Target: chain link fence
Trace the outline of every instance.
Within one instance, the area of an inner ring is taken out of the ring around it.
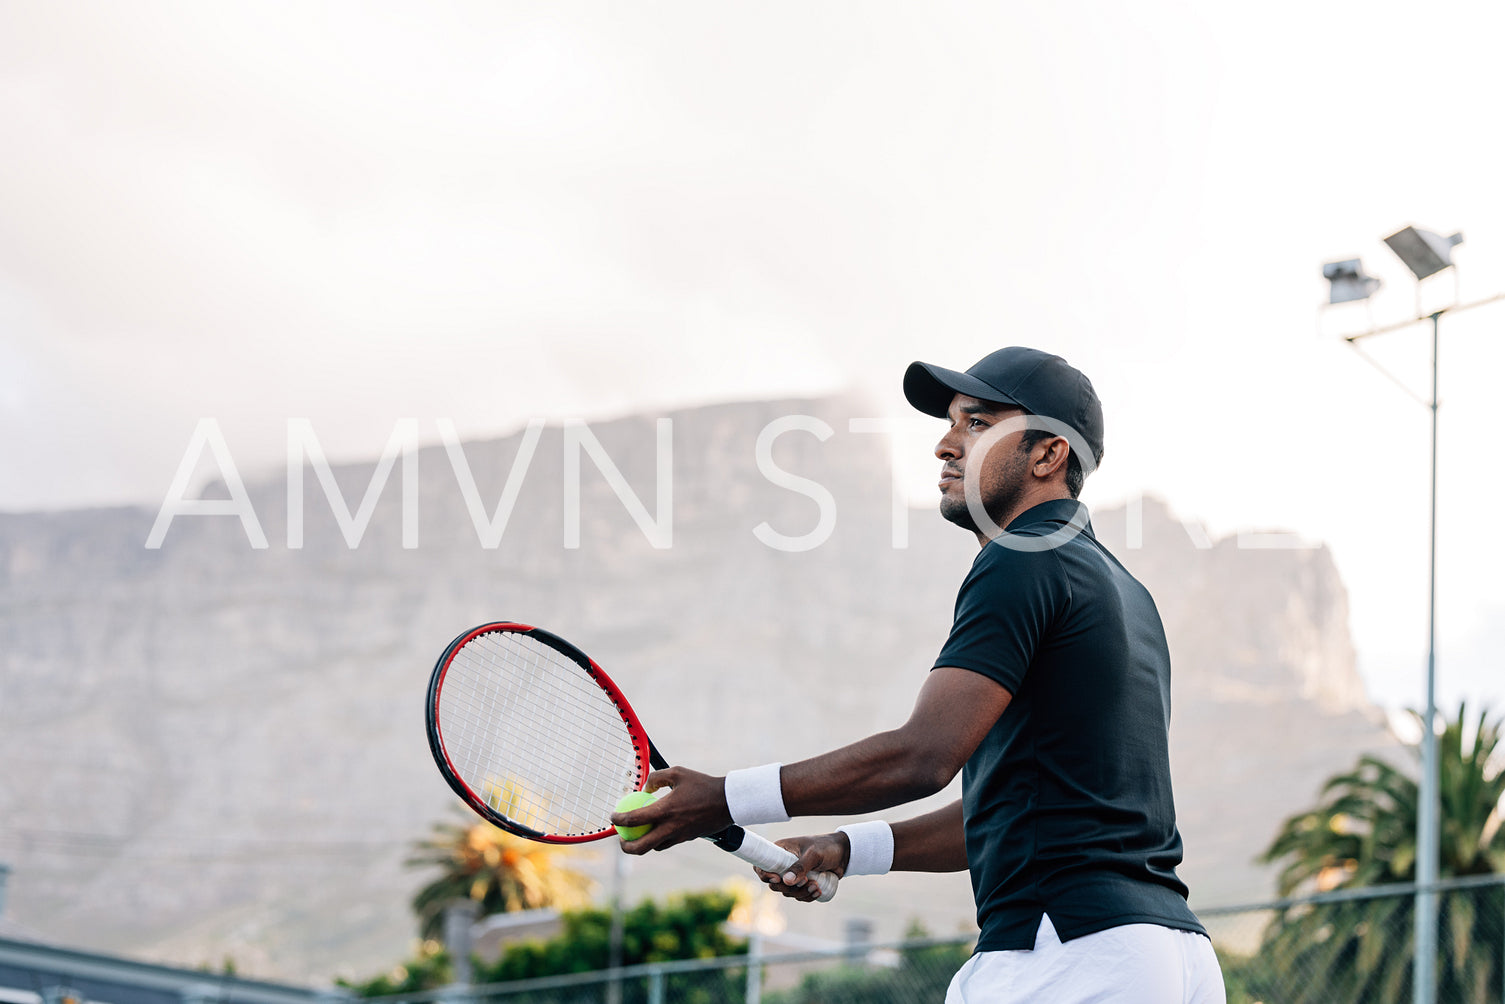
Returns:
[[[388,1004],[912,1004],[919,1001],[941,1001],[951,978],[971,953],[973,938],[912,940],[888,945],[865,944],[854,948],[793,954],[728,956],[637,965],[612,972],[592,972],[370,999]]]
[[[948,981],[971,953],[971,938],[918,940],[802,954],[744,955],[640,965],[623,969],[444,990],[376,1000],[400,1004],[908,1004],[943,1001]],[[1217,948],[1231,1004],[1407,1004],[1411,1001],[1416,886],[1399,885],[1347,890],[1244,906],[1198,910]],[[1505,1004],[1505,874],[1446,880],[1433,887],[1439,920],[1438,1004]]]
[[[1199,914],[1217,946],[1230,1004],[1330,1004],[1347,1001],[1368,1004],[1409,1004],[1413,999],[1413,959],[1415,943],[1416,887],[1408,884],[1344,890],[1246,907],[1199,910]],[[1438,917],[1437,1003],[1442,1004],[1505,1004],[1505,874],[1449,879],[1432,886]]]

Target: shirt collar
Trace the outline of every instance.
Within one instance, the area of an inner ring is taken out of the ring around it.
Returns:
[[[1014,518],[1005,529],[1006,532],[1014,532],[1034,525],[1046,523],[1057,524],[1067,524],[1075,521],[1090,536],[1094,536],[1090,522],[1090,516],[1085,505],[1075,499],[1065,498],[1051,500],[1037,504]]]

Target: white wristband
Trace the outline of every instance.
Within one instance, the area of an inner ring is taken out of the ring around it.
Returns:
[[[881,819],[838,827],[838,831],[847,834],[850,846],[849,860],[843,876],[885,874],[891,870],[894,853],[894,839],[891,825]]]
[[[782,763],[770,763],[762,766],[731,771],[725,777],[725,796],[728,809],[734,822],[743,826],[764,823],[786,822],[791,818],[785,808],[782,796],[780,772]]]

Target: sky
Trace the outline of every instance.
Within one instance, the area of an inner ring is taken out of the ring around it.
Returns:
[[[1430,338],[1424,325],[1365,340],[1370,365],[1341,336],[1505,292],[1505,206],[1498,121],[1505,14],[1498,4],[1088,2],[1075,4],[2,3],[0,13],[0,512],[161,502],[199,419],[212,416],[247,476],[282,464],[289,418],[308,418],[332,460],[378,457],[398,419],[415,416],[431,442],[443,417],[469,438],[512,432],[530,419],[600,418],[724,400],[851,392],[890,420],[900,489],[917,500],[934,497],[936,421],[909,412],[897,388],[914,358],[962,369],[1001,344],[1029,344],[1062,354],[1093,378],[1107,411],[1107,456],[1083,496],[1097,507],[1154,494],[1216,535],[1275,527],[1329,546],[1348,587],[1360,670],[1373,699],[1391,708],[1421,703],[1426,641]],[[1505,301],[1443,316],[1440,361],[1438,703],[1504,701],[1505,586],[1491,516],[1502,494],[1492,397],[1505,355]],[[1464,236],[1455,270],[1418,285],[1380,239],[1407,224]],[[1357,256],[1385,285],[1370,302],[1326,309],[1321,263]]]

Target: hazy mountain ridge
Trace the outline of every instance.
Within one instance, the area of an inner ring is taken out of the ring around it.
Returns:
[[[270,546],[254,551],[234,517],[178,517],[159,552],[143,547],[156,512],[143,507],[0,517],[0,709],[0,857],[14,866],[10,914],[62,942],[213,965],[232,954],[246,973],[314,977],[368,973],[398,960],[412,935],[406,900],[423,878],[400,865],[409,845],[453,802],[429,760],[420,715],[428,671],[443,645],[463,627],[502,616],[547,626],[575,640],[619,680],[669,758],[711,771],[807,755],[902,721],[948,627],[953,597],[976,543],[929,511],[907,512],[909,547],[895,549],[888,454],[880,437],[847,431],[856,405],[837,399],[722,405],[673,413],[673,546],[655,550],[588,457],[582,461],[580,548],[566,549],[565,431],[543,430],[500,546],[483,550],[443,446],[419,451],[419,547],[404,550],[397,464],[360,547],[349,550],[315,478],[304,472],[305,547],[288,550],[286,485],[280,478],[247,485]],[[1366,701],[1353,662],[1344,591],[1326,550],[1247,550],[1228,539],[1203,549],[1163,505],[1148,500],[1140,510],[1094,513],[1096,532],[1155,595],[1171,640],[1175,671],[1173,758],[1194,905],[1257,898],[1270,889],[1251,861],[1284,815],[1306,805],[1324,776],[1392,740]],[[895,876],[849,882],[831,908],[788,911],[793,928],[833,934],[846,911],[878,916],[880,936],[896,936],[911,915],[947,931],[972,915],[965,876]],[[808,496],[773,484],[755,462],[756,437],[772,420],[799,413],[825,422],[831,438],[793,430],[773,442],[774,463],[831,491],[838,516],[829,540],[805,552],[776,551],[753,536],[759,523],[793,538],[813,530],[822,509]],[[635,417],[590,427],[649,515],[657,515],[655,418]],[[712,848],[694,847],[634,863],[631,895],[712,884],[741,868]],[[464,446],[484,508],[491,513],[518,456],[523,434]],[[334,475],[352,510],[365,492],[374,464],[337,466]],[[613,848],[604,844],[581,866],[605,876]],[[791,833],[828,824],[818,819],[771,830]]]

